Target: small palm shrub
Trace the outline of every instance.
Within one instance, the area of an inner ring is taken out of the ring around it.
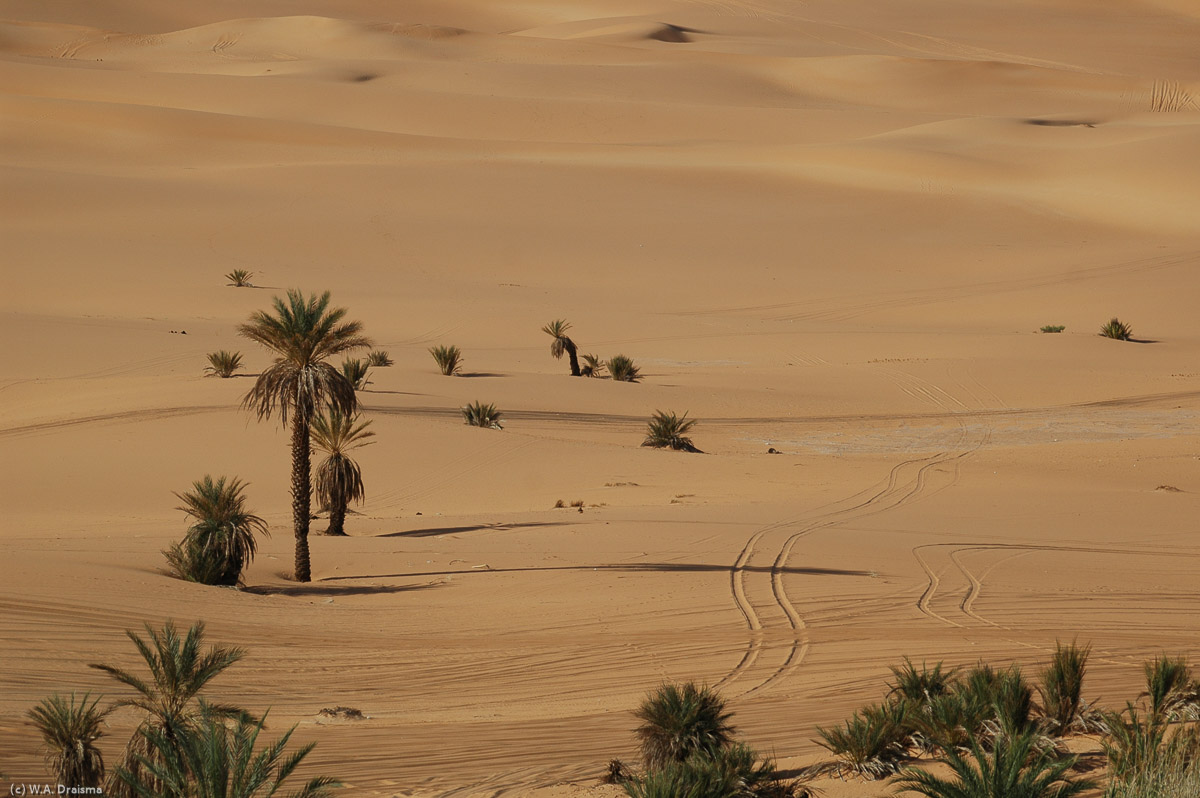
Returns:
[[[1065,329],[1065,325],[1045,325],[1040,328],[1041,333],[1062,333]]]
[[[248,510],[244,493],[245,485],[236,477],[228,480],[223,476],[214,481],[209,474],[195,482],[191,491],[174,494],[184,503],[178,508],[194,520],[183,540],[164,552],[173,571],[179,578],[203,584],[233,586],[239,583],[243,569],[253,560],[257,550],[256,534],[269,534],[266,522]]]
[[[620,783],[632,798],[792,798],[797,795],[797,785],[784,780],[770,759],[761,759],[753,749],[743,743],[734,743],[708,756],[697,753],[682,762],[669,762],[642,775],[629,777]]]
[[[176,730],[143,728],[140,733],[150,754],[137,756],[138,769],[118,768],[117,777],[139,798],[266,798],[276,794],[316,745],[312,742],[291,753],[285,752],[295,726],[275,741],[255,749],[266,718],[255,722],[244,718],[233,724],[203,703],[201,713],[195,724]],[[329,777],[310,778],[299,790],[289,793],[289,798],[329,798],[339,783]]]
[[[501,414],[494,404],[484,404],[478,400],[460,409],[467,425],[486,428],[503,429],[500,422]]]
[[[393,361],[385,350],[373,350],[368,353],[366,360],[369,366],[376,367],[388,367],[393,365]]]
[[[624,355],[619,354],[612,357],[607,363],[607,367],[612,379],[615,381],[636,382],[640,380],[640,369],[635,364],[633,360]]]
[[[344,525],[349,503],[353,501],[361,502],[366,497],[360,465],[348,455],[350,451],[371,444],[375,433],[367,428],[372,424],[370,420],[360,421],[358,415],[346,416],[334,408],[313,417],[310,433],[313,446],[326,455],[314,470],[314,489],[321,506],[329,512],[329,525],[325,534],[335,536],[345,536]]]
[[[1190,668],[1185,657],[1171,657],[1163,655],[1145,663],[1143,668],[1147,684],[1147,690],[1142,696],[1148,699],[1151,717],[1157,721],[1195,720],[1200,718],[1200,686],[1192,681]]]
[[[1042,705],[1042,726],[1050,736],[1061,737],[1074,732],[1084,732],[1103,731],[1103,716],[1082,700],[1082,686],[1091,645],[1080,647],[1074,643],[1064,645],[1056,641],[1056,649],[1049,666],[1041,672],[1039,689]]]
[[[955,685],[957,668],[943,669],[943,663],[939,661],[932,669],[923,663],[919,671],[909,658],[905,657],[903,666],[892,666],[890,669],[896,682],[889,685],[889,696],[897,696],[910,702],[926,703],[932,699],[949,693]]]
[[[681,418],[673,412],[660,411],[656,411],[647,426],[647,435],[641,445],[645,447],[665,448],[696,453],[700,452],[686,435],[695,424],[695,420],[688,420],[686,411]]]
[[[1036,733],[999,736],[989,751],[974,737],[970,743],[970,758],[954,750],[946,752],[946,761],[953,774],[953,778],[944,778],[916,768],[909,768],[891,782],[900,788],[931,798],[1070,798],[1097,786],[1088,779],[1073,780],[1067,775],[1076,762],[1074,757],[1057,759],[1039,749]]]
[[[26,713],[42,737],[47,766],[59,784],[69,787],[99,788],[104,781],[105,769],[103,757],[95,742],[104,735],[102,727],[105,718],[114,708],[98,709],[99,698],[89,702],[90,694],[85,694],[77,701],[73,692],[68,700],[57,694],[44,699]]]
[[[342,374],[345,378],[353,387],[355,391],[363,391],[370,382],[368,378],[369,372],[369,367],[366,360],[354,358],[348,358],[342,362]]]
[[[432,347],[428,350],[433,357],[439,368],[441,374],[448,376],[452,376],[460,371],[462,360],[462,354],[457,346],[451,345],[449,346],[438,346]]]
[[[1135,775],[1125,780],[1115,780],[1110,783],[1103,798],[1193,798],[1200,795],[1200,759],[1189,762],[1161,763],[1146,771]]]
[[[597,356],[593,354],[586,354],[582,356],[584,364],[581,368],[581,376],[590,377],[599,377],[603,375],[607,364]]]
[[[829,729],[817,727],[821,739],[816,742],[838,756],[842,768],[871,779],[878,779],[898,771],[907,751],[910,732],[909,710],[905,703],[886,703],[861,708],[840,726]]]
[[[206,374],[213,375],[223,378],[230,378],[241,366],[241,354],[237,352],[232,352],[221,350],[206,355],[210,365],[205,368]]]
[[[1125,341],[1131,340],[1132,334],[1132,327],[1115,317],[1100,328],[1099,334],[1105,337]]]
[[[236,269],[225,275],[229,286],[238,287],[252,287],[251,280],[254,272],[243,269]]]
[[[726,710],[724,701],[714,689],[689,682],[683,683],[666,683],[651,692],[633,714],[643,723],[636,729],[644,762],[648,769],[659,769],[670,763],[681,763],[695,755],[711,757],[731,744],[735,730],[730,721],[731,713]]]

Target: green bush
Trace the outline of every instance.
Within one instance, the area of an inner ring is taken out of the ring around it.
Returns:
[[[624,355],[614,355],[608,362],[607,366],[609,373],[614,381],[636,382],[640,380],[640,369],[635,364],[633,360]]]
[[[222,350],[206,355],[210,365],[205,368],[205,373],[223,378],[230,378],[241,366],[241,354],[237,352],[232,352]]]
[[[1099,334],[1105,337],[1120,340],[1127,341],[1131,339],[1132,335],[1132,327],[1129,325],[1120,321],[1116,316],[1100,328]]]
[[[648,423],[647,428],[647,434],[642,444],[643,447],[668,448],[681,451],[700,453],[686,433],[695,425],[696,421],[687,419],[687,412],[681,418],[673,412],[655,411],[654,415]]]
[[[500,422],[501,414],[494,404],[486,404],[477,401],[460,409],[467,425],[486,428],[503,429]]]
[[[448,376],[452,376],[460,370],[462,361],[462,354],[457,346],[452,345],[450,346],[438,346],[432,347],[428,350],[435,360],[439,368],[441,374]]]

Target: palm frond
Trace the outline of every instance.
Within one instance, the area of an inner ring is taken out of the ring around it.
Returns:
[[[462,362],[462,354],[458,347],[453,345],[440,345],[432,347],[428,350],[439,367],[440,373],[446,376],[452,376],[459,372]]]
[[[366,360],[353,358],[348,358],[343,361],[341,369],[343,375],[350,384],[358,391],[365,389],[369,382],[369,367]]]
[[[207,358],[210,365],[205,368],[205,374],[226,378],[232,377],[241,366],[241,354],[237,352],[230,352],[226,350],[219,351],[207,354]]]
[[[582,356],[584,364],[581,368],[581,376],[590,377],[601,377],[606,369],[607,364],[597,356],[593,354],[586,354]]]

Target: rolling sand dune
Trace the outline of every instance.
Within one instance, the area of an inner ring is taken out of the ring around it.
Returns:
[[[747,739],[791,769],[823,758],[814,733],[872,698],[900,658],[1043,665],[1058,638],[1095,644],[1088,694],[1115,706],[1138,693],[1141,661],[1161,651],[1200,655],[1196,520],[1200,505],[1200,341],[1194,305],[1200,290],[1200,17],[1189,2],[784,2],[777,0],[347,2],[0,2],[0,236],[5,260],[0,305],[0,428],[4,579],[0,587],[0,772],[41,779],[39,746],[23,712],[51,691],[121,692],[86,663],[136,664],[123,630],[204,619],[212,640],[247,646],[250,656],[216,683],[213,695],[271,713],[272,726],[319,743],[305,770],[340,775],[352,796],[617,795],[595,781],[610,757],[636,757],[630,710],[662,679],[699,679],[722,688]],[[347,521],[349,539],[313,537],[313,582],[293,582],[287,433],[238,407],[268,356],[234,328],[288,287],[329,291],[394,359],[359,396],[378,443],[360,452],[368,498]],[[271,529],[239,592],[169,579],[161,553],[186,527],[173,495],[207,473],[239,475]],[[539,327],[566,317],[582,352],[633,357],[643,369],[641,384],[571,378]],[[653,410],[689,411],[700,456],[639,448]],[[478,398],[504,410],[504,431],[464,427],[457,409]],[[240,349],[247,368],[233,380],[202,377],[206,353]],[[465,351],[462,377],[439,376],[426,349],[451,342]],[[828,797],[884,795],[886,785],[824,780]],[[111,718],[110,762],[137,718],[125,709]],[[1134,325],[1136,343],[1094,334],[1114,314]],[[254,289],[227,288],[224,273],[252,269]],[[363,721],[320,715],[337,705],[361,709]]]

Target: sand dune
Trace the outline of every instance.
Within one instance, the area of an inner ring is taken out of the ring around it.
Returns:
[[[1161,651],[1198,655],[1195,521],[1200,493],[1200,336],[1195,325],[1200,207],[1200,15],[1179,0],[1007,3],[685,0],[380,3],[376,0],[52,3],[0,1],[0,231],[5,259],[0,305],[0,433],[6,575],[0,594],[0,772],[41,779],[41,755],[22,713],[51,691],[121,692],[86,662],[136,663],[123,630],[203,618],[214,641],[246,645],[249,657],[214,685],[214,696],[271,711],[272,725],[319,744],[305,769],[341,776],[350,796],[618,796],[594,783],[610,757],[636,757],[630,710],[660,680],[693,678],[721,687],[746,738],[791,769],[822,758],[813,733],[874,698],[900,658],[1043,665],[1058,638],[1093,641],[1090,693],[1114,705],[1137,694],[1142,660]],[[312,538],[314,582],[292,582],[287,433],[240,410],[242,396],[269,358],[234,328],[288,287],[329,291],[393,358],[359,396],[379,438],[361,453],[368,500],[348,518],[349,539]],[[240,475],[271,531],[239,592],[169,579],[161,553],[186,527],[175,495],[206,473]],[[640,384],[571,378],[540,327],[566,317],[582,352],[633,357],[643,369]],[[658,408],[691,414],[701,456],[641,449],[645,419]],[[480,399],[504,410],[504,431],[466,428],[458,408]],[[247,368],[233,380],[202,377],[206,353],[240,349]],[[454,343],[466,354],[462,377],[438,375],[427,348]],[[830,798],[883,794],[886,786],[829,780],[819,784]],[[111,761],[137,717],[114,714],[105,752]],[[1134,325],[1135,343],[1094,334],[1114,314]],[[255,289],[228,288],[224,273],[252,269]],[[363,721],[321,715],[336,705],[361,709]]]

